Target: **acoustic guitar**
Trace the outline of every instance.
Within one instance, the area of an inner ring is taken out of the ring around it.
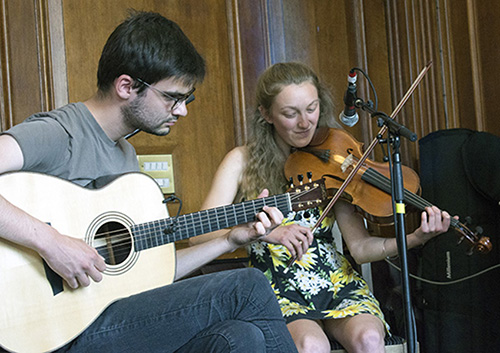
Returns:
[[[287,193],[170,218],[163,202],[164,198],[160,188],[152,178],[142,173],[127,173],[102,188],[94,190],[86,189],[65,180],[42,174],[23,172],[0,174],[0,194],[13,204],[40,220],[54,227],[60,232],[83,240],[98,251],[105,259],[107,266],[101,282],[72,290],[43,260],[36,252],[0,238],[0,346],[10,351],[23,352],[42,352],[56,349],[69,342],[90,325],[106,307],[118,299],[171,283],[175,274],[175,241],[253,221],[264,205],[276,207],[285,215],[290,212],[313,207],[327,199],[323,179],[301,185]]]

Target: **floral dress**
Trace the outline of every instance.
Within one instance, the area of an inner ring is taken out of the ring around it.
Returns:
[[[306,254],[286,271],[287,266],[291,255],[284,246],[267,243],[262,241],[254,243],[249,246],[250,265],[263,271],[270,282],[278,299],[284,318],[288,323],[298,319],[328,319],[343,318],[363,313],[373,314],[383,321],[389,334],[389,327],[385,320],[378,302],[370,291],[368,286],[362,278],[352,267],[349,262],[342,254],[338,252],[334,243],[331,231],[334,224],[334,219],[326,217],[314,235],[314,240]],[[309,211],[291,212],[281,224],[285,225],[295,223],[312,228],[320,217],[320,210],[316,208]]]

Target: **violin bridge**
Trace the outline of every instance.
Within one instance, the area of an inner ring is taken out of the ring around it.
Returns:
[[[340,167],[343,173],[345,173],[348,168],[354,164],[354,156],[351,154],[349,154],[344,160]]]

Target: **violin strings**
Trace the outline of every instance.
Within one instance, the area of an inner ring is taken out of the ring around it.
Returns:
[[[380,189],[387,192],[387,188],[390,188],[390,179],[385,176],[372,168],[368,168],[365,174],[367,174],[367,182],[371,183],[375,186],[381,185]],[[426,207],[430,207],[434,205],[416,194],[404,188],[405,199],[409,201],[409,204],[413,205],[423,211]],[[463,225],[456,219],[452,217],[450,220],[450,224],[455,228],[460,228],[461,230],[465,230]],[[383,186],[385,186],[385,191]],[[467,229],[469,232],[471,231]]]

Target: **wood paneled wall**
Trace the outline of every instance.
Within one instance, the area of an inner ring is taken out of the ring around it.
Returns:
[[[427,63],[431,65],[424,78],[396,118],[400,122],[415,132],[421,138],[438,129],[463,128],[490,132],[500,136],[500,125],[496,118],[498,107],[496,100],[500,73],[494,63],[499,53],[495,50],[496,42],[491,35],[500,24],[496,19],[500,13],[500,5],[468,0],[425,0],[421,1],[409,0],[334,1],[326,0],[305,1],[293,0],[259,1],[262,19],[255,22],[266,27],[259,31],[267,35],[266,65],[281,61],[299,60],[310,64],[335,93],[339,113],[343,106],[342,97],[346,87],[346,76],[351,67],[363,68],[373,82],[377,92],[379,110],[390,115]],[[368,145],[380,129],[367,113],[360,112],[360,122],[354,128],[346,128],[358,139]],[[419,157],[417,143],[403,141],[401,150],[404,163],[418,171]],[[358,95],[366,101],[375,99],[364,78],[358,77]],[[243,66],[244,81],[249,78],[254,83],[255,78],[265,67]],[[259,34],[253,26],[251,32],[239,27],[239,33],[247,39]],[[248,0],[239,0],[240,6],[249,7],[256,2]],[[252,89],[247,88],[245,102],[251,102]],[[380,151],[376,150],[375,158],[380,159]],[[242,62],[251,60],[256,61],[254,57],[246,58]],[[483,79],[484,72],[488,72],[487,80]]]
[[[5,130],[35,112],[53,108],[66,102],[84,100],[94,93],[96,86],[96,71],[99,54],[109,33],[127,14],[127,8],[157,11],[178,22],[207,60],[208,74],[205,82],[197,89],[196,100],[189,108],[189,116],[180,120],[168,137],[156,137],[140,133],[131,139],[139,154],[170,153],[174,158],[176,193],[184,202],[183,213],[197,211],[209,187],[213,174],[226,151],[246,141],[246,122],[253,104],[257,77],[268,65],[279,61],[300,60],[312,66],[335,94],[338,113],[343,109],[342,97],[346,87],[346,76],[352,67],[362,68],[371,78],[378,94],[378,109],[390,115],[425,64],[432,61],[430,70],[396,118],[422,137],[435,130],[461,127],[485,131],[500,135],[500,125],[497,121],[500,70],[496,38],[493,34],[500,25],[500,3],[469,0],[340,0],[96,0],[1,0],[0,15],[2,26],[0,31],[1,129]],[[369,143],[379,129],[366,112],[360,112],[360,123],[349,129],[360,142]],[[418,170],[418,144],[404,141],[402,149],[404,163]],[[360,75],[358,95],[365,100],[375,99],[366,82]],[[376,149],[375,160],[381,156]]]
[[[35,112],[47,109],[52,105],[52,78],[50,74],[51,64],[49,55],[50,47],[46,41],[48,34],[47,8],[43,2],[31,0],[1,0],[0,5],[0,18],[2,25],[0,34],[1,44],[0,50],[1,106],[1,118],[0,127],[4,130],[20,122],[29,115]]]

